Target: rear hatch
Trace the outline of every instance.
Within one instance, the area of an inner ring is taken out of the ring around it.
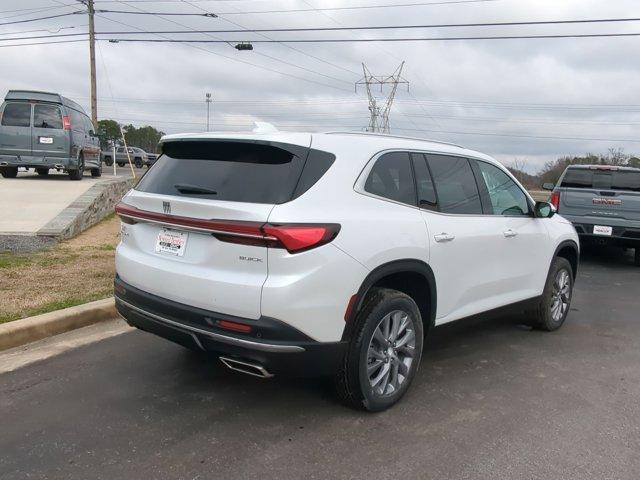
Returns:
[[[138,184],[124,199],[117,209],[123,220],[122,241],[118,248],[116,263],[117,272],[123,281],[147,292],[178,302],[220,313],[246,318],[259,318],[262,286],[268,275],[267,255],[268,246],[262,237],[260,227],[265,224],[274,205],[289,201],[293,196],[309,151],[310,135],[292,134],[295,144],[254,140],[184,140],[166,141],[162,146],[163,153]]]
[[[593,167],[588,169],[582,168],[568,168],[561,181],[560,186],[559,213],[564,215],[578,217],[590,217],[612,219],[615,224],[621,224],[621,221],[629,221],[640,222],[640,170],[631,170],[612,167]]]

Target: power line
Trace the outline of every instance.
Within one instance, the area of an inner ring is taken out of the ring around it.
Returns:
[[[237,12],[228,11],[224,12],[214,12],[218,15],[235,15],[258,14],[289,13],[300,13],[318,11],[337,11],[371,9],[401,8],[410,7],[436,6],[462,4],[485,3],[495,2],[501,0],[456,0],[452,1],[420,2],[398,4],[365,5],[357,6],[333,7],[305,8],[289,9],[256,10]],[[119,2],[101,2],[104,3],[121,3]],[[139,1],[133,3],[148,3]],[[165,13],[158,12],[161,16]]]
[[[640,22],[640,17],[628,18],[590,19],[562,20],[530,21],[495,22],[489,23],[484,22],[470,23],[434,24],[394,25],[366,26],[311,27],[291,28],[283,28],[247,29],[238,24],[222,18],[221,19],[233,24],[241,26],[241,29],[196,30],[196,29],[185,30],[161,31],[150,31],[147,33],[160,34],[169,34],[210,33],[252,33],[301,32],[346,31],[379,30],[427,29],[448,28],[496,27],[513,26],[531,26],[577,24],[590,24],[636,22]],[[100,32],[104,34],[120,34],[139,33],[141,32]]]
[[[188,46],[210,54],[214,55],[257,68],[267,71],[299,80],[343,91],[349,91],[340,87],[339,87],[314,80],[292,74],[278,70],[277,69],[253,63],[239,58],[229,56],[218,52],[214,52],[205,48],[195,45],[188,45]],[[134,28],[138,30],[144,31],[144,29],[99,15],[100,18]],[[163,19],[163,20],[185,27],[187,26],[184,25],[169,19]],[[158,34],[153,34],[162,38],[167,39],[168,37]],[[227,42],[218,42],[221,43],[229,43]]]
[[[87,13],[84,11],[74,11],[72,12],[66,13],[41,17],[30,19],[16,20],[9,22],[0,23],[0,26],[15,24],[25,23],[62,17]]]
[[[48,41],[42,42],[24,43],[16,44],[0,45],[0,48],[15,47],[27,46],[36,45],[48,45],[55,44],[74,43],[85,42],[87,39],[82,39],[78,40],[70,40]]]
[[[539,39],[595,38],[616,37],[635,37],[640,36],[640,33],[609,33],[587,34],[566,34],[544,35],[519,35],[497,36],[470,36],[448,37],[418,37],[396,38],[365,38],[349,39],[345,38],[323,39],[288,39],[272,40],[266,39],[250,40],[250,43],[362,43],[385,42],[416,42],[449,41],[471,41],[494,40]],[[115,38],[109,39],[105,38],[101,38],[102,41],[108,41],[112,43],[127,42],[170,43],[228,43],[236,40],[212,40],[190,39],[144,39],[124,38],[126,39]]]

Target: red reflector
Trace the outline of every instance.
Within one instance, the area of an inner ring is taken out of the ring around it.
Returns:
[[[239,323],[229,321],[225,320],[219,320],[217,323],[219,327],[226,329],[245,333],[249,333],[252,329],[251,326]]]
[[[350,299],[347,306],[344,317],[345,322],[349,320],[350,319],[357,300],[357,296],[355,293]]]
[[[69,116],[65,116],[67,115],[63,116],[63,126],[64,130],[70,130],[71,128],[71,124]]]
[[[560,192],[558,191],[554,191],[556,192],[553,192],[550,199],[550,203],[554,206],[556,210],[559,210],[560,196]]]

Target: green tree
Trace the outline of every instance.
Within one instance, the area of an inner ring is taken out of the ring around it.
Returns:
[[[130,124],[124,126],[123,129],[125,133],[125,138],[128,146],[137,147],[149,152],[155,152],[158,143],[160,139],[165,133],[150,126],[145,126],[138,128]]]
[[[98,121],[97,136],[99,137],[101,149],[105,150],[117,144],[121,143],[120,140],[121,136],[120,131],[120,126],[116,121],[108,119]]]

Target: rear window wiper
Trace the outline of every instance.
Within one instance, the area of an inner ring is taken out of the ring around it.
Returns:
[[[217,191],[203,187],[187,184],[175,184],[174,186],[180,193],[189,194],[215,195],[217,195]]]

